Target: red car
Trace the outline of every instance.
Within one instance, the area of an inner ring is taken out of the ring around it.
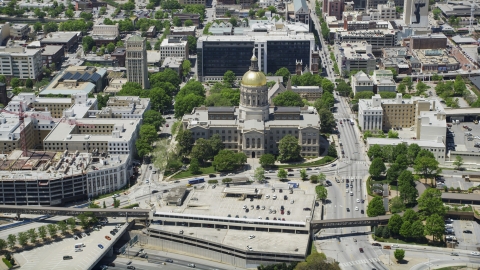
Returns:
[[[169,124],[166,124],[166,127],[169,127]]]

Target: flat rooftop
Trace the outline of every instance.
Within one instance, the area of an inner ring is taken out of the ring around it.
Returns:
[[[69,41],[73,38],[77,38],[77,37],[81,36],[81,32],[69,31],[65,31],[67,32],[53,32],[48,34],[45,38],[41,40],[41,42],[54,43],[65,43]]]
[[[307,216],[311,216],[311,212],[307,211],[303,211],[303,208],[313,208],[315,197],[313,194],[305,194],[305,191],[301,189],[293,189],[293,194],[290,194],[288,189],[284,189],[280,194],[278,187],[274,193],[272,188],[267,188],[263,185],[248,185],[236,186],[233,191],[221,186],[213,189],[211,185],[201,184],[191,191],[181,206],[168,206],[163,204],[161,208],[157,208],[157,212],[193,215],[199,216],[228,218],[229,214],[232,220],[239,219],[259,221],[260,218],[265,221],[268,216],[270,222],[274,222],[274,218],[279,219],[283,218],[287,221],[294,222],[306,222]],[[258,198],[251,201],[249,198],[253,196],[255,188],[258,188]],[[242,192],[250,197],[244,199],[239,199]],[[283,205],[285,209],[285,213],[281,216],[280,209]],[[248,213],[242,208],[246,205],[249,210]],[[276,214],[270,213],[269,209],[276,210]],[[256,210],[257,204],[261,209]],[[287,201],[283,198],[287,195]],[[290,211],[290,215],[287,215],[287,211]],[[278,197],[273,199],[274,194]],[[255,209],[251,210],[252,204]],[[262,210],[263,206],[266,209]]]
[[[230,246],[239,249],[247,249],[247,245],[252,247],[253,251],[257,251],[281,253],[286,253],[303,255],[307,249],[308,245],[308,234],[295,234],[294,237],[290,234],[286,233],[264,232],[260,231],[224,230],[226,229],[220,230],[212,228],[198,227],[185,227],[162,225],[156,225],[152,224],[149,228],[178,233],[180,229],[183,230],[185,235]],[[249,235],[253,235],[256,237],[249,240]]]
[[[92,231],[90,236],[81,239],[75,240],[71,237],[64,238],[60,241],[55,241],[51,243],[40,247],[14,254],[15,261],[20,264],[22,269],[30,270],[45,269],[56,269],[60,270],[67,269],[73,269],[77,270],[88,269],[95,264],[102,255],[108,253],[109,248],[121,237],[122,233],[126,228],[124,224],[118,232],[115,236],[110,235],[109,231],[113,229],[116,224],[123,224],[125,223],[114,223],[115,219],[109,219],[110,222],[100,229],[100,231]],[[85,244],[82,252],[75,252],[74,244],[81,243]],[[73,256],[72,260],[62,260],[65,255]],[[105,239],[106,234],[110,236],[112,240]],[[103,245],[103,249],[98,248],[98,244]]]
[[[367,138],[367,141],[368,145],[372,145],[377,144],[381,146],[384,145],[397,145],[400,143],[407,143],[407,145],[413,144],[414,143],[420,146],[421,147],[433,147],[444,148],[445,146],[446,145],[442,142],[438,142],[429,140],[422,140],[404,139],[382,138]]]

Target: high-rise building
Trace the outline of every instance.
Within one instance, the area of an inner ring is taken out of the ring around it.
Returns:
[[[405,0],[404,7],[404,18],[405,24],[415,26],[422,27],[426,27],[429,25],[428,18],[429,0]]]
[[[249,66],[250,62],[249,60],[252,51],[255,47],[256,55],[258,62],[259,70],[267,73],[271,72],[274,73],[279,69],[283,67],[287,68],[291,73],[295,73],[297,61],[302,61],[304,67],[310,67],[312,60],[312,54],[315,50],[315,42],[313,34],[309,33],[289,33],[282,35],[277,35],[268,33],[264,35],[224,36],[203,36],[198,39],[197,44],[198,77],[200,81],[214,80],[221,79],[227,70],[231,70],[238,76],[244,73],[245,66]]]
[[[126,44],[126,59],[125,64],[127,71],[127,78],[129,82],[135,82],[140,84],[145,89],[149,88],[148,74],[147,65],[146,39],[135,35],[127,39]]]
[[[42,63],[41,50],[37,49],[27,49],[23,47],[0,47],[0,74],[4,75],[8,77],[15,77],[21,79],[39,79],[42,74],[41,73],[43,65]]]

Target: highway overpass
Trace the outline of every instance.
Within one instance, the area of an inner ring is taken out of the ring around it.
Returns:
[[[141,218],[148,219],[150,216],[150,210],[146,209],[117,209],[95,208],[76,208],[54,207],[28,206],[0,205],[0,212],[17,214],[18,216],[22,214],[48,215],[52,216],[56,215],[67,216],[76,216],[82,214],[86,212],[90,212],[94,213],[98,217],[124,217]]]

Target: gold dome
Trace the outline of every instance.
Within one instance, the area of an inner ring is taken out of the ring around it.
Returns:
[[[250,71],[252,70],[248,71],[243,75],[241,83],[246,86],[262,86],[266,85],[267,81],[266,77],[262,72],[258,71]]]

